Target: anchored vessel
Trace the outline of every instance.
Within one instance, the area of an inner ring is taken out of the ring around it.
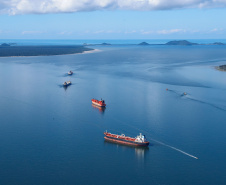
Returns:
[[[93,104],[101,107],[105,107],[106,106],[105,101],[101,99],[102,100],[91,99],[91,100]]]
[[[138,136],[134,138],[126,136],[123,133],[122,135],[112,134],[106,131],[105,133],[104,131],[105,138],[104,136],[105,140],[114,142],[122,144],[130,145],[135,146],[147,146],[149,145],[149,141],[147,141],[146,137],[140,133],[140,135],[138,135]]]
[[[68,75],[72,75],[73,73],[74,72],[70,71],[69,70]]]
[[[64,82],[63,85],[63,86],[67,86],[71,85],[71,81],[66,81],[68,82]]]

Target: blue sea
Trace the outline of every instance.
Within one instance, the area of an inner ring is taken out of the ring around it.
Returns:
[[[92,53],[55,56],[15,57],[0,57],[0,184],[5,185],[101,185],[136,185],[226,185],[226,179],[226,81],[226,72],[216,70],[215,66],[226,65],[226,45],[168,46],[155,45],[143,46],[135,45],[143,41],[153,44],[163,44],[170,40],[0,40],[0,42],[15,43],[19,45],[60,45],[112,43],[108,46],[89,46],[98,50]],[[123,134],[134,137],[140,133],[145,134],[150,143],[149,148],[138,148],[106,142],[102,133],[106,131],[116,134]],[[91,98],[104,99],[107,105],[105,110],[92,106]],[[200,43],[226,42],[226,40],[188,40]],[[63,82],[71,79],[72,85],[67,88],[62,87]],[[75,73],[71,76],[66,75],[69,70]]]

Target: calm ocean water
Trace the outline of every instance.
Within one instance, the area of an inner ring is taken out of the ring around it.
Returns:
[[[226,185],[225,165],[226,161],[226,72],[216,71],[215,66],[226,64],[226,46],[137,46],[113,45],[111,46],[94,46],[101,51],[95,53],[57,56],[25,57],[10,57],[0,58],[0,180],[0,184],[25,185],[38,185],[49,184],[53,185],[72,184],[81,185],[119,184],[186,185]],[[136,148],[105,142],[103,132],[106,130],[113,133],[135,136],[141,132],[146,135],[151,144],[148,148]],[[68,44],[73,41],[29,41],[20,41],[19,45],[54,44]],[[101,110],[91,105],[91,98],[105,99],[107,106],[105,110]],[[71,80],[73,84],[66,89],[62,87],[62,83],[67,80]],[[74,71],[74,75],[69,77],[66,73],[70,70]],[[76,41],[78,45],[85,41]],[[114,42],[119,44],[120,40]],[[98,43],[103,43],[99,39]],[[188,95],[183,95],[184,91]],[[90,43],[95,41],[86,41]]]

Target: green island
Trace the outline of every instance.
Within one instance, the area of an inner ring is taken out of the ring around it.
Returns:
[[[226,65],[219,65],[221,66],[217,66],[216,69],[222,71],[226,71]]]
[[[174,45],[185,46],[200,45],[225,45],[224,43],[218,42],[210,43],[206,44],[202,44],[190,42],[186,40],[172,40],[174,41],[170,41],[164,44],[150,44],[146,42],[142,42],[137,45],[141,45],[143,46],[148,45]]]
[[[73,54],[82,53],[86,51],[91,51],[95,49],[89,48],[84,47],[86,46],[78,46],[80,45],[74,46],[60,46],[62,45],[56,46],[17,46],[4,43],[0,45],[0,57],[11,57],[16,56],[14,57],[21,56],[41,56],[60,55]]]
[[[173,41],[170,41],[165,44],[166,45],[199,45],[197,43],[193,43],[186,40],[177,40]]]
[[[142,42],[137,45],[151,45],[146,42]]]

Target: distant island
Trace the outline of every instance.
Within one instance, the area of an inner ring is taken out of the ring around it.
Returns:
[[[195,43],[185,40],[173,40],[171,41],[170,41],[164,44],[150,44],[144,41],[138,44],[121,44],[122,45],[137,45],[142,46],[157,45],[168,45],[177,46],[175,45],[182,46],[186,46],[201,45],[226,45],[226,44],[219,42],[209,43],[205,44],[199,43]],[[92,44],[84,43],[83,46],[109,46],[113,44],[107,43],[103,42],[105,43],[96,44]],[[120,44],[116,44],[119,45],[120,45]]]
[[[146,42],[142,42],[137,45],[151,45]]]
[[[99,45],[107,46],[112,45],[110,43],[106,43],[96,44],[91,44],[83,43],[83,46],[101,46]]]
[[[200,45],[226,45],[226,44],[220,42],[216,42],[207,44],[202,44],[190,42],[186,40],[172,40],[174,41],[170,41],[164,44],[149,44],[146,42],[142,42],[137,45],[176,45],[185,46]]]
[[[218,66],[215,68],[221,71],[226,71],[226,65],[219,65],[221,66]]]
[[[170,41],[165,44],[166,45],[199,45],[197,43],[193,43],[186,40],[180,40],[176,41],[177,40],[173,41]]]
[[[8,44],[4,43],[0,45],[0,57],[4,57],[21,56],[42,56],[57,55],[74,54],[78,53],[82,53],[86,51],[90,51],[94,49],[83,47],[85,46],[12,46]]]
[[[112,45],[108,43],[101,43],[103,44],[99,44],[102,45]]]
[[[5,47],[10,46],[10,44],[4,43],[0,45],[1,46]]]
[[[212,44],[210,45],[225,45],[225,44],[220,42],[216,42]]]
[[[0,57],[24,56],[39,56],[60,55],[71,54],[82,53],[88,51],[95,50],[91,48],[87,48],[87,46],[109,46],[112,44],[108,43],[104,43],[106,42],[99,44],[89,44],[85,43],[82,45],[77,45],[71,46],[73,45],[67,46],[62,45],[56,46],[57,45],[31,46],[19,46],[15,43],[4,43],[0,44]],[[146,42],[142,42],[138,44],[129,44],[132,45],[148,46],[151,45],[160,45],[165,46],[163,45],[172,46],[183,46],[204,45],[226,45],[226,44],[220,42],[216,42],[207,44],[201,44],[190,42],[186,40],[174,40],[168,42],[164,44],[150,44]],[[219,66],[218,69],[226,71],[225,66]]]

